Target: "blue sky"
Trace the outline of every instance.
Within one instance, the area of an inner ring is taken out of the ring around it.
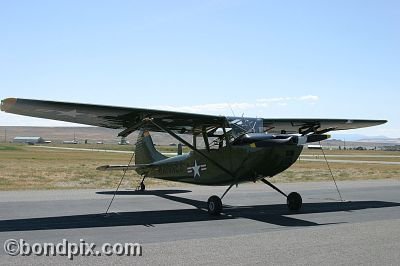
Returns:
[[[67,101],[124,106],[157,108],[217,114],[285,118],[295,117],[389,119],[386,125],[348,133],[400,137],[399,95],[400,91],[400,1],[227,1],[0,1],[0,98],[13,97]],[[0,125],[27,125],[47,126],[61,125],[57,122],[28,118],[0,113]]]

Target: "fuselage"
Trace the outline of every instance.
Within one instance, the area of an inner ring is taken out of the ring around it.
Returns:
[[[202,185],[222,185],[231,184],[235,182],[239,183],[253,181],[266,177],[271,177],[289,168],[298,158],[302,150],[303,146],[294,141],[291,138],[287,137],[282,139],[277,138],[262,140],[247,140],[239,142],[214,150],[201,149],[200,152],[192,151],[190,153],[161,160],[154,163],[151,166],[138,168],[136,171],[140,174],[151,177],[173,181],[190,183]],[[229,171],[224,171],[221,167]],[[205,154],[207,158],[201,154]]]

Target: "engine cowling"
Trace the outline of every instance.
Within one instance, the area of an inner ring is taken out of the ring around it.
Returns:
[[[245,134],[239,137],[232,142],[232,145],[248,145],[253,144],[257,147],[262,147],[280,145],[303,145],[307,143],[320,141],[328,139],[331,136],[322,134],[315,134],[303,136],[282,134],[278,135],[258,133],[248,133],[250,134]]]

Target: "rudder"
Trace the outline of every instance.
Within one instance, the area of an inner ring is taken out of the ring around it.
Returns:
[[[154,162],[162,160],[167,158],[167,157],[163,155],[155,149],[154,144],[150,135],[149,131],[145,130],[141,130],[138,137],[136,144],[135,151],[135,164],[150,164]]]

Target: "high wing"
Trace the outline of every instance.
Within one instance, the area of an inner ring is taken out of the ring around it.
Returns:
[[[126,135],[144,125],[143,119],[149,118],[159,123],[163,124],[164,128],[179,133],[198,134],[204,130],[209,130],[228,125],[227,117],[221,116],[177,112],[137,108],[133,108],[86,104],[13,98],[8,98],[1,101],[1,110],[10,113],[28,116],[64,121],[95,126],[118,129],[124,129],[121,135]],[[305,135],[310,133],[321,134],[331,131],[353,129],[378,125],[388,122],[385,120],[364,120],[342,119],[300,119],[262,119],[263,130],[269,133],[286,134],[298,133]],[[163,131],[153,124],[146,124],[147,129],[153,131]],[[246,119],[240,117],[236,119]]]
[[[1,101],[1,110],[10,113],[28,116],[83,124],[108,128],[119,129],[130,129],[129,133],[141,127],[145,118],[151,118],[159,122],[164,124],[165,128],[180,133],[191,133],[198,129],[223,125],[226,117],[166,111],[154,110],[150,109],[134,108],[87,104],[62,102],[49,101],[14,98],[8,98]],[[145,127],[152,131],[160,131],[159,127],[149,124]]]
[[[343,119],[321,119],[299,118],[294,119],[263,119],[263,124],[264,130],[270,133],[277,134],[300,134],[305,135],[309,133],[322,134],[326,133],[330,131],[356,129],[366,127],[374,126],[386,123],[388,120],[377,120]]]

